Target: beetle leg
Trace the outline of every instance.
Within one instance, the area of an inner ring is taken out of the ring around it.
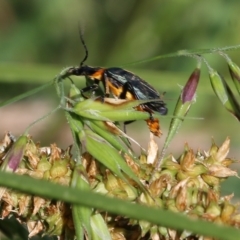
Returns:
[[[98,85],[97,84],[93,84],[91,85],[86,87],[82,89],[81,90],[82,94],[83,93],[96,90],[98,87]]]
[[[133,89],[132,88],[131,83],[130,85],[127,81],[123,86],[122,89],[122,93],[120,95],[120,99],[126,99],[127,93],[127,92],[131,92],[129,90]],[[126,125],[130,124],[131,123],[135,121],[125,121],[124,124],[124,131],[126,134]]]
[[[105,91],[105,95],[103,96],[108,97],[110,96],[110,89],[109,84],[110,86],[110,81],[107,76],[106,73],[104,73],[103,82],[104,87]]]
[[[150,116],[149,119],[152,121],[154,121],[154,118],[151,112],[148,112]]]
[[[81,90],[81,95],[85,98],[89,98],[87,97],[86,96],[84,93],[91,91],[92,92],[97,89],[98,89],[99,86],[98,83],[95,83],[82,89]]]
[[[127,133],[126,128],[127,125],[135,121],[125,121],[123,124],[123,130],[125,134]]]
[[[124,125],[127,125],[135,121],[136,120],[132,120],[130,121],[126,121],[125,120]]]
[[[122,92],[120,95],[120,99],[127,99],[127,93],[130,92],[131,94],[132,89],[132,85],[129,83],[127,82],[123,85]],[[135,121],[125,121],[124,124],[124,131],[126,134],[126,125],[127,125],[131,123]]]

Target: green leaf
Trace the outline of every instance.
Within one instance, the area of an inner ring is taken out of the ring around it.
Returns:
[[[240,121],[240,107],[236,99],[235,98],[233,93],[228,85],[222,76],[219,75],[216,71],[212,70],[209,73],[211,84],[214,91],[217,96],[226,109],[231,113]]]
[[[80,110],[76,111],[74,110],[75,113],[82,117],[95,120],[108,121],[130,121],[141,120],[145,120],[149,118],[149,114],[150,113],[137,111],[133,109],[131,110],[125,110],[105,111],[100,111],[97,109],[91,109],[87,110]]]
[[[95,97],[97,98],[92,98],[86,99],[83,101],[77,102],[74,107],[74,108],[76,112],[79,111],[85,110],[94,109],[101,111],[107,111],[122,110],[131,109],[141,104],[152,102],[154,102],[163,101],[160,99],[156,99],[136,100],[129,100],[121,99],[109,98]]]
[[[90,121],[85,121],[86,124],[96,133],[102,137],[108,142],[115,148],[119,151],[122,151],[128,154],[132,154],[131,148],[129,143],[126,138],[121,138],[121,133],[119,128],[119,134],[117,131],[116,133],[117,125],[116,128],[112,129],[111,127],[106,124],[108,123],[101,121],[92,120]]]
[[[145,188],[139,180],[138,178],[127,164],[119,152],[114,148],[104,139],[98,135],[88,130],[85,131],[86,137],[86,148],[89,153],[96,159],[109,169],[124,181],[128,183],[128,179],[124,176],[122,172],[123,172],[130,178],[136,182],[142,190],[146,192]]]
[[[227,60],[229,68],[229,71],[232,79],[239,94],[240,94],[240,69],[237,64],[232,61],[228,58]]]

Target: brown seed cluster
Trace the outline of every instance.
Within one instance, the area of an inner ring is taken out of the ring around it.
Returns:
[[[85,154],[85,164],[87,171],[93,190],[97,191],[109,196],[112,196],[151,206],[167,209],[176,212],[180,212],[194,219],[201,219],[238,228],[240,227],[240,213],[236,205],[232,204],[231,201],[233,194],[228,196],[220,196],[220,192],[221,182],[231,176],[237,176],[237,172],[228,167],[236,161],[227,157],[229,150],[230,140],[228,137],[225,142],[219,147],[213,142],[210,150],[203,152],[199,151],[196,153],[186,144],[183,152],[180,157],[176,158],[171,155],[165,158],[162,163],[160,170],[152,177],[155,168],[154,164],[149,164],[147,155],[140,156],[139,162],[135,162],[131,157],[125,155],[125,160],[139,178],[145,185],[150,194],[149,196],[142,192],[134,183],[130,186],[117,177],[108,170],[99,166],[89,154]],[[188,231],[178,231],[160,226],[153,225],[144,221],[137,221],[118,216],[114,216],[108,215],[107,223],[111,230],[112,239],[158,239],[163,240],[167,239],[178,240],[214,240],[211,238],[197,235]],[[153,153],[153,146],[149,154],[158,155]],[[149,184],[150,178],[154,180]],[[98,180],[100,175],[102,180]]]
[[[210,151],[194,153],[187,144],[180,157],[176,158],[171,155],[165,158],[161,165],[161,169],[152,176],[155,167],[153,163],[149,163],[147,155],[142,154],[137,161],[125,154],[125,159],[128,165],[138,177],[145,186],[145,192],[133,181],[129,178],[127,183],[120,179],[108,169],[98,162],[86,151],[82,156],[82,166],[85,170],[85,178],[93,191],[109,196],[124,199],[129,201],[183,213],[194,219],[201,219],[238,228],[240,227],[240,214],[236,205],[231,203],[232,196],[220,196],[220,183],[230,176],[237,176],[236,172],[228,167],[236,161],[228,158],[230,139],[226,140],[219,148],[213,141]],[[41,232],[51,235],[63,236],[65,231],[74,231],[73,223],[70,206],[61,202],[23,194],[9,189],[4,192],[1,203],[2,207],[1,217],[4,218],[12,214],[22,223],[26,223],[31,237]],[[54,144],[49,147],[42,148],[29,139],[23,159],[16,173],[21,174],[26,174],[35,178],[44,179],[65,185],[70,184],[75,163],[71,158],[70,149],[63,151]],[[139,239],[174,240],[217,240],[212,238],[200,236],[188,231],[178,231],[161,226],[157,226],[144,221],[138,221],[100,211],[113,240],[135,240]],[[100,214],[96,208],[92,211],[92,215]],[[150,146],[152,155],[158,156],[152,152],[158,149]],[[4,160],[6,150],[1,152],[2,159]]]
[[[55,201],[25,194],[7,189],[4,193],[1,199],[1,218],[3,218],[14,215],[19,222],[27,225],[29,232],[29,237],[33,236],[41,232],[51,235],[59,235],[63,234],[63,230],[69,228],[72,232],[73,226],[70,207],[59,201]],[[72,175],[72,170],[74,166],[74,163],[71,158],[70,149],[64,151],[60,149],[54,144],[49,147],[42,148],[30,139],[29,140],[26,147],[24,156],[19,167],[16,171],[17,174],[26,175],[39,179],[43,179],[64,185],[69,185]],[[2,151],[2,159],[3,161],[7,151]],[[8,141],[8,136],[6,135],[3,141]]]

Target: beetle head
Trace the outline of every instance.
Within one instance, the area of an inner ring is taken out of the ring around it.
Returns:
[[[75,67],[71,69],[71,73],[74,75],[79,76],[87,76],[91,78],[95,78],[96,77],[97,79],[97,75],[100,75],[102,71],[100,70],[103,68],[97,67],[93,67],[85,65],[86,66]]]

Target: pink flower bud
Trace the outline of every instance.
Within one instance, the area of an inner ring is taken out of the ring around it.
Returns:
[[[23,135],[22,137],[21,135],[13,145],[7,154],[3,164],[2,167],[2,169],[10,172],[14,172],[18,167],[24,155],[25,150],[27,142],[28,142],[28,137]]]
[[[186,102],[190,102],[190,101],[194,100],[195,95],[197,87],[200,77],[200,68],[196,68],[190,76],[188,81],[184,87],[182,91],[181,99],[183,104]]]

